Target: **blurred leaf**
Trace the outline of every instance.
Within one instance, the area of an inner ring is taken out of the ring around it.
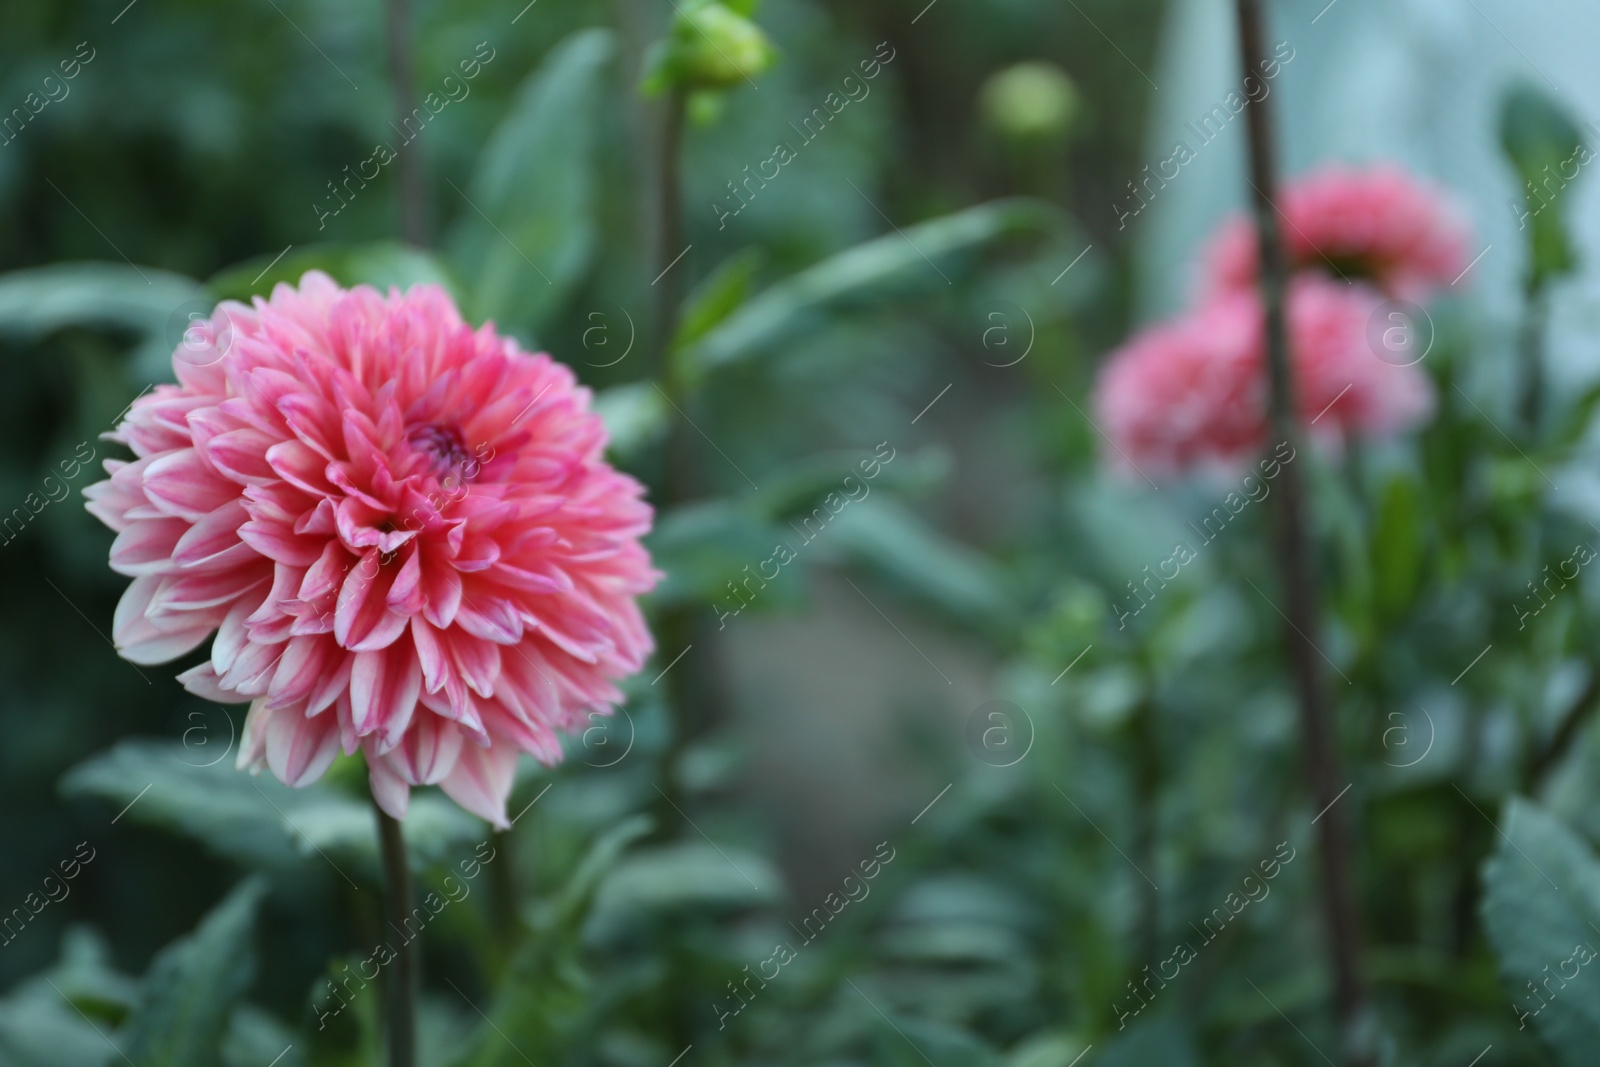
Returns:
[[[139,1000],[139,982],[115,970],[109,947],[102,936],[92,928],[76,926],[68,929],[63,939],[62,958],[52,979],[62,994],[89,1013],[120,1020]]]
[[[262,1009],[247,1003],[238,1006],[231,1014],[222,1047],[222,1067],[303,1067],[306,1061],[296,1032],[283,1022]]]
[[[578,864],[549,909],[549,925],[563,929],[571,929],[581,922],[593,900],[598,887],[632,844],[649,834],[653,826],[652,820],[646,815],[632,815],[600,836]]]
[[[642,381],[612,387],[594,394],[593,409],[601,417],[610,439],[608,451],[613,458],[624,460],[636,458],[660,440],[667,427],[668,406],[665,398],[652,381]]]
[[[1412,477],[1397,474],[1386,484],[1372,533],[1372,548],[1375,595],[1382,613],[1387,618],[1395,618],[1411,604],[1419,585],[1423,562],[1422,519],[1420,513],[1421,488]]]
[[[697,373],[766,353],[805,322],[809,315],[846,298],[854,300],[881,295],[892,287],[926,289],[947,284],[934,265],[940,258],[977,247],[1007,234],[1043,230],[1058,218],[1053,209],[1041,202],[1013,199],[983,204],[872,239],[822,261],[762,291],[684,352],[684,370]]]
[[[1159,1017],[1134,1025],[1123,1034],[1106,1045],[1097,1058],[1096,1067],[1147,1067],[1158,1064],[1162,1067],[1201,1067],[1201,1063],[1194,1049],[1192,1039],[1181,1023],[1172,1017]]]
[[[138,336],[140,348],[134,359],[142,377],[151,380],[171,377],[170,361],[193,312],[206,312],[215,302],[200,283],[185,276],[148,267],[103,263],[64,263],[0,274],[0,331],[30,343],[66,327],[125,330]]]
[[[276,259],[271,254],[256,257],[218,272],[205,283],[216,300],[231,299],[247,302],[253,295],[267,296],[279,282],[297,286],[304,274],[311,270],[321,270],[345,287],[367,284],[386,294],[390,286],[405,290],[416,284],[436,283],[452,293],[457,289],[444,264],[429,252],[398,242],[381,241],[355,245],[312,245],[299,247]]]
[[[1526,233],[1530,254],[1529,276],[1533,284],[1571,270],[1576,261],[1565,224],[1564,188],[1592,158],[1592,151],[1583,143],[1580,131],[1560,106],[1539,89],[1523,83],[1509,90],[1501,100],[1500,135],[1502,148],[1521,178],[1527,214],[1519,218],[1519,229]]]
[[[730,581],[737,587],[757,574],[762,563],[774,559],[775,548],[782,542],[794,546],[801,540],[785,527],[763,521],[748,508],[732,501],[717,500],[680,507],[663,515],[647,542],[656,565],[668,575],[651,597],[658,607],[683,604],[698,605],[722,604],[729,610],[740,611],[741,597],[754,596],[754,603],[775,607],[797,601],[802,592],[796,560],[780,567],[775,578],[756,577],[753,585],[737,593],[727,588]]]
[[[843,516],[831,538],[836,538],[835,547],[847,557],[897,588],[956,619],[971,624],[995,624],[1013,616],[1014,604],[1003,573],[988,557],[945,536],[891,497],[879,497]]]
[[[674,351],[683,349],[698,341],[729,316],[748,299],[757,274],[766,259],[761,249],[751,247],[734,254],[717,266],[686,298],[673,346]]]
[[[17,985],[0,1003],[0,1063],[10,1067],[96,1067],[121,1061],[106,1037],[139,998],[139,983],[112,968],[108,947],[98,933],[86,927],[73,927],[65,933],[59,964]]]
[[[30,341],[67,326],[121,328],[147,333],[160,331],[173,311],[185,302],[206,296],[201,284],[187,277],[155,269],[103,263],[65,263],[10,272],[0,275],[0,330]]]
[[[1593,1063],[1594,1049],[1600,1045],[1600,962],[1595,959],[1600,940],[1600,862],[1588,845],[1556,818],[1527,800],[1515,797],[1505,810],[1502,839],[1484,869],[1483,917],[1518,1019],[1531,1017],[1541,1037],[1572,1067]]]
[[[1074,1067],[1089,1046],[1084,1040],[1068,1032],[1047,1031],[1029,1037],[1012,1049],[1005,1060],[1005,1067]]]
[[[253,876],[240,884],[204,918],[195,931],[166,947],[154,958],[145,982],[145,999],[131,1015],[127,1026],[126,1055],[130,1062],[171,1067],[216,1067],[221,1041],[233,1003],[246,991],[254,975],[254,959],[251,937],[256,909],[265,891],[265,882]]]
[[[733,845],[717,846],[705,841],[688,841],[637,850],[616,866],[599,887],[588,928],[598,934],[644,920],[669,917],[687,910],[735,911],[778,901],[783,893],[782,875],[764,857]]]
[[[105,1067],[116,1058],[117,1052],[95,1027],[41,977],[24,985],[0,1001],[0,1061],[8,1067]]]
[[[597,241],[594,160],[595,133],[599,125],[598,107],[614,46],[610,32],[591,28],[568,37],[549,52],[540,68],[524,81],[509,111],[490,139],[464,195],[453,194],[461,209],[447,245],[463,279],[472,321],[493,320],[508,331],[538,331],[565,300],[589,264]]]
[[[119,807],[131,804],[126,818],[187,834],[224,856],[248,866],[278,869],[310,862],[328,865],[331,855],[356,860],[355,874],[377,871],[376,833],[370,804],[323,781],[293,790],[267,774],[254,775],[234,769],[229,758],[198,767],[200,755],[176,742],[129,738],[71,769],[61,783],[65,796],[98,796]],[[420,867],[445,859],[457,847],[487,837],[487,825],[438,793],[414,791],[404,828],[414,867]]]

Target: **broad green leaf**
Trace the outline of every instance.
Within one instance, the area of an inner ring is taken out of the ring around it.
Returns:
[[[254,876],[239,885],[205,917],[195,931],[166,947],[156,956],[146,977],[144,999],[129,1019],[126,1030],[126,1055],[131,1062],[172,1067],[215,1067],[230,1013],[253,979],[254,961],[251,938],[257,906],[266,889],[264,881]]]
[[[876,497],[850,509],[828,533],[832,548],[900,589],[959,620],[980,624],[997,622],[1007,618],[1013,602],[1003,572],[984,555],[946,537],[891,497]]]
[[[456,288],[444,264],[430,253],[399,242],[383,241],[354,245],[312,245],[296,248],[276,259],[269,253],[225,269],[207,280],[207,287],[217,300],[228,299],[247,301],[253,296],[267,296],[279,282],[297,286],[306,271],[321,270],[345,287],[366,284],[386,293],[391,286],[404,290],[416,284],[433,283],[452,291]]]
[[[685,369],[697,373],[763,354],[803,325],[809,315],[839,301],[880,296],[891,290],[943,290],[949,286],[938,264],[956,253],[969,250],[1008,234],[1045,230],[1057,217],[1051,208],[1037,201],[1014,199],[983,204],[872,239],[822,261],[762,291],[684,352]]]
[[[10,1067],[101,1067],[122,1062],[115,1049],[99,1031],[42,978],[27,982],[0,1002],[0,1061]],[[101,1030],[109,1029],[101,1022]]]
[[[16,985],[0,1003],[0,1063],[10,1067],[94,1067],[123,1062],[108,1037],[139,998],[139,983],[112,969],[109,948],[99,934],[85,927],[72,927],[65,933],[59,964]]]
[[[595,931],[609,931],[644,920],[667,918],[689,910],[735,911],[780,900],[785,890],[781,874],[766,858],[734,845],[717,845],[698,840],[636,850],[611,871],[599,888],[588,923]]]
[[[189,302],[206,299],[206,289],[191,278],[151,268],[105,263],[65,263],[0,274],[0,331],[30,341],[67,326],[126,329],[142,334],[161,334],[171,316]]]
[[[1516,171],[1523,191],[1524,211],[1518,218],[1518,229],[1525,234],[1530,253],[1529,275],[1535,283],[1564,273],[1575,267],[1576,258],[1565,222],[1569,183],[1577,179],[1584,165],[1594,160],[1593,150],[1583,143],[1581,132],[1562,108],[1543,91],[1526,83],[1511,88],[1501,100],[1500,135],[1502,148]]]
[[[74,326],[128,331],[136,336],[138,346],[133,359],[136,376],[148,381],[171,380],[171,357],[194,315],[207,315],[216,302],[200,283],[186,276],[147,267],[93,262],[58,264],[0,274],[0,333],[33,342],[55,331]]]
[[[1171,1017],[1157,1017],[1146,1021],[1131,1024],[1116,1038],[1106,1044],[1095,1060],[1097,1067],[1147,1067],[1158,1064],[1162,1067],[1202,1067],[1194,1048],[1192,1040],[1180,1022]]]
[[[508,114],[495,131],[466,190],[451,190],[461,209],[448,243],[454,265],[465,280],[469,311],[474,321],[491,319],[509,330],[536,332],[564,301],[589,264],[596,244],[594,150],[600,100],[614,46],[610,33],[591,28],[572,35],[551,50],[541,67],[522,84]]]
[[[376,832],[371,804],[324,781],[293,790],[266,773],[255,775],[234,769],[233,761],[167,741],[134,738],[123,741],[70,770],[61,783],[65,796],[96,796],[119,808],[128,805],[127,819],[190,835],[221,855],[247,866],[281,870],[307,863],[334,867],[336,878],[372,878],[377,872]],[[413,865],[419,868],[444,860],[456,850],[487,837],[488,826],[439,794],[415,790],[404,826]]]
[[[222,1067],[305,1067],[305,1041],[290,1027],[269,1013],[250,1004],[240,1004],[231,1014],[222,1045]]]
[[[1501,840],[1484,869],[1483,918],[1511,999],[1508,1009],[1523,1025],[1531,1024],[1569,1067],[1592,1064],[1600,1039],[1600,923],[1600,862],[1587,844],[1557,818],[1527,800],[1512,799],[1503,818]]]
[[[1010,1051],[1004,1062],[1006,1067],[1074,1067],[1090,1046],[1088,1042],[1069,1032],[1051,1030],[1031,1035]]]

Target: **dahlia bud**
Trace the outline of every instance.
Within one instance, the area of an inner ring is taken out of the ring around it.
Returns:
[[[754,3],[704,1],[678,5],[668,35],[653,45],[646,62],[646,72],[642,88],[651,96],[669,88],[712,90],[732,88],[765,72],[777,53],[762,30],[748,18]]]
[[[991,76],[981,89],[980,102],[984,119],[991,127],[1009,140],[1024,142],[1056,140],[1072,132],[1080,113],[1080,100],[1076,85],[1068,75],[1054,64],[1041,61],[1029,61],[1013,65]]]

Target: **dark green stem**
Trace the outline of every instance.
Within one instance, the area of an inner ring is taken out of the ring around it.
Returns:
[[[1524,288],[1525,306],[1519,334],[1519,348],[1523,371],[1523,389],[1521,401],[1522,420],[1532,441],[1537,444],[1541,417],[1544,386],[1543,354],[1546,313],[1546,290],[1543,278],[1530,274]]]
[[[386,1017],[390,1067],[416,1067],[416,1009],[418,978],[417,957],[413,942],[406,935],[406,923],[411,914],[410,875],[401,824],[374,803],[385,883],[384,906],[386,924],[397,940],[396,957],[390,967],[387,984],[387,1008]]]
[[[410,0],[387,0],[387,47],[397,131],[405,137],[406,121],[412,118],[415,105],[415,84],[412,17]],[[422,248],[428,244],[426,180],[424,164],[419,141],[413,140],[399,149],[397,182],[401,236],[407,242]]]
[[[1317,640],[1321,608],[1308,521],[1308,506],[1300,465],[1289,463],[1282,466],[1277,494],[1277,560],[1287,600],[1285,640],[1290,650],[1316,818],[1323,893],[1323,915],[1331,960],[1344,1063],[1354,1067],[1374,1063],[1376,1035],[1361,968],[1362,932],[1352,869],[1353,850],[1344,815],[1355,800],[1338,801],[1350,782],[1340,767],[1331,703],[1323,680]],[[1271,445],[1288,441],[1298,455],[1304,444],[1297,417],[1285,311],[1288,272],[1276,217],[1277,178],[1275,142],[1269,99],[1265,97],[1247,107],[1250,170],[1260,265],[1260,288],[1265,311]],[[1237,0],[1241,67],[1252,78],[1266,58],[1259,0]]]

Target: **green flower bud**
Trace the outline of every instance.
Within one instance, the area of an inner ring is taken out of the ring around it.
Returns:
[[[702,0],[698,3],[679,5],[667,37],[651,46],[642,88],[650,96],[669,88],[693,90],[716,90],[733,88],[762,74],[771,64],[777,52],[761,29],[741,11],[753,5]]]
[[[1029,61],[1016,64],[994,74],[985,82],[980,95],[982,113],[987,123],[1006,138],[1018,141],[1057,140],[1068,134],[1075,124],[1080,110],[1079,94],[1072,79],[1056,65],[1042,61]]]

